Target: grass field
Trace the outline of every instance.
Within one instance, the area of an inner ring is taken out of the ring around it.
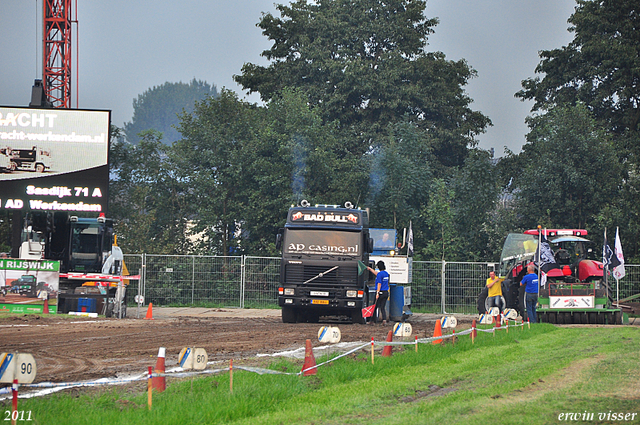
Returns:
[[[640,423],[640,327],[581,327],[559,328],[546,324],[538,324],[528,328],[500,332],[495,336],[481,332],[473,345],[468,336],[460,337],[455,346],[449,342],[442,346],[420,345],[416,354],[411,346],[404,351],[395,347],[391,358],[376,356],[374,366],[367,352],[343,358],[320,368],[316,376],[261,375],[240,371],[233,374],[233,394],[229,390],[229,375],[225,374],[190,380],[168,379],[166,392],[153,394],[153,410],[148,410],[146,393],[142,392],[141,385],[135,390],[118,387],[102,391],[67,394],[61,393],[35,399],[20,399],[19,410],[31,413],[31,424],[230,424],[524,424],[583,423]],[[292,372],[300,371],[301,362],[279,360],[269,366],[273,369]],[[2,406],[4,420],[11,405],[5,402]]]

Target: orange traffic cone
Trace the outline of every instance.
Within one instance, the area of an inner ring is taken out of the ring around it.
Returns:
[[[49,314],[48,298],[47,297],[44,301],[43,308],[43,314]]]
[[[165,373],[165,348],[160,346],[159,350],[158,357],[154,372],[157,373]],[[166,388],[166,379],[163,375],[162,377],[152,377],[152,388],[159,392],[163,392]]]
[[[390,357],[392,354],[392,346],[390,345],[385,345],[382,352],[382,356],[386,357]],[[393,335],[393,331],[389,331],[387,337],[386,342],[392,342]]]
[[[152,305],[152,303],[149,303],[148,309],[146,315],[144,319],[153,320]]]
[[[303,376],[317,375],[316,363],[312,348],[311,341],[312,340],[308,339],[306,341],[305,358],[304,363],[302,368]]]
[[[436,322],[433,336],[434,338],[443,336],[442,335],[441,324],[440,320],[436,320]],[[443,340],[442,339],[438,339],[436,340],[435,340],[431,343],[434,345],[442,343]]]

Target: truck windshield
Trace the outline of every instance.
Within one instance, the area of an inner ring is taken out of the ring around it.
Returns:
[[[537,237],[533,235],[512,233],[508,235],[503,247],[500,264],[499,277],[505,277],[510,270],[517,264],[526,260],[533,261],[537,246]]]
[[[302,254],[309,255],[337,255],[342,256],[357,257],[361,255],[361,233],[357,232],[318,230],[294,229],[286,229],[283,247],[285,254],[294,255],[298,255]]]

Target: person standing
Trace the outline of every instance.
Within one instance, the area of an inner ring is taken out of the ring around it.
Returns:
[[[528,274],[524,276],[519,286],[525,286],[525,304],[528,317],[530,323],[537,323],[536,307],[538,299],[539,283],[537,274],[535,272],[535,267],[533,263],[530,263],[527,268]]]
[[[495,271],[489,271],[489,277],[486,281],[486,286],[488,289],[487,302],[487,306],[489,309],[494,306],[498,307],[502,312],[502,293],[501,282],[499,278],[495,276]]]
[[[376,264],[378,271],[375,270],[370,267],[366,267],[369,271],[376,275],[375,283],[376,293],[376,304],[375,310],[381,310],[383,321],[383,325],[386,325],[387,321],[386,308],[386,303],[389,297],[389,274],[386,270],[385,262],[381,261]],[[374,321],[378,321],[378,314],[374,313]]]

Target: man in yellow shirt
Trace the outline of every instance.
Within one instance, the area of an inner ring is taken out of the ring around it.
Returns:
[[[502,307],[501,302],[502,296],[501,279],[495,276],[495,271],[490,271],[490,275],[486,282],[486,287],[488,288],[487,303],[486,305],[489,309],[494,306],[498,307],[502,312]]]

